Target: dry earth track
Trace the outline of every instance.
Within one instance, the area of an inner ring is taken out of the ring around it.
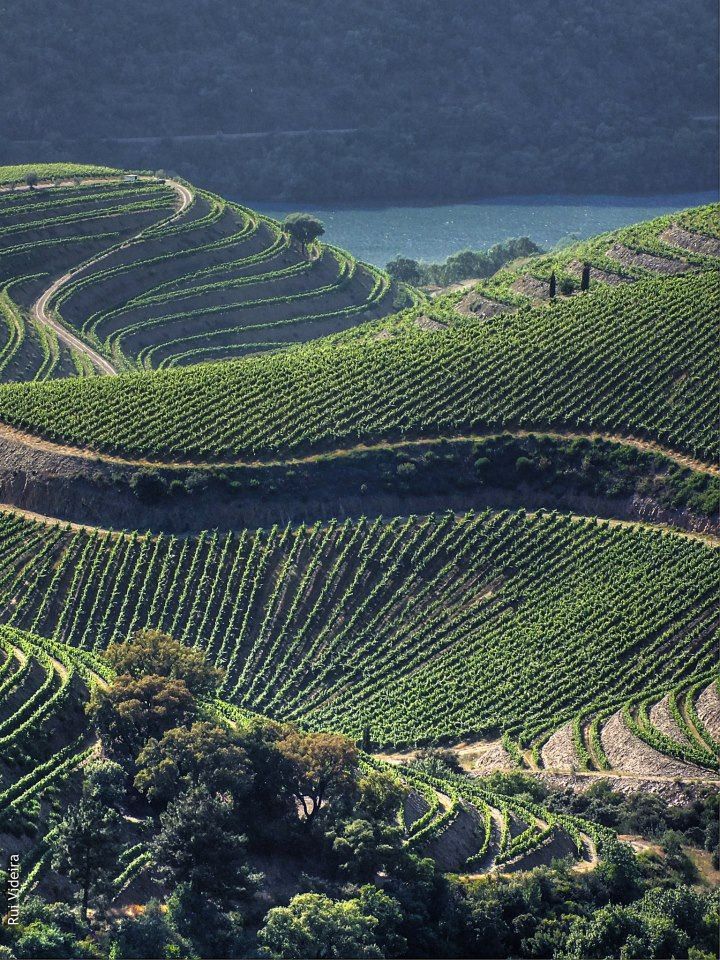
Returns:
[[[73,350],[86,355],[99,372],[106,375],[115,375],[119,372],[107,359],[53,318],[48,309],[49,303],[61,288],[89,266],[93,266],[112,254],[141,240],[143,235],[151,227],[144,227],[141,231],[118,245],[114,245],[91,259],[82,263],[55,280],[41,295],[32,307],[32,316],[41,324],[51,329],[64,344]],[[180,182],[167,179],[165,183],[176,191],[180,200],[180,204],[170,217],[151,225],[154,229],[161,225],[167,225],[182,215],[193,200],[193,193]],[[103,180],[96,180],[90,182],[114,182],[115,178],[107,178]],[[154,182],[154,177],[143,177],[138,179]]]
[[[39,435],[24,431],[0,421],[0,438],[34,449],[61,456],[138,468],[195,469],[230,469],[238,467],[270,467],[300,465],[331,457],[348,457],[360,453],[392,449],[406,449],[444,443],[480,442],[507,434],[518,437],[541,435],[557,440],[601,440],[612,443],[630,446],[645,452],[660,454],[682,467],[713,476],[720,476],[720,466],[706,463],[653,442],[633,437],[595,431],[585,432],[547,430],[540,426],[535,429],[508,429],[483,433],[476,432],[446,436],[419,437],[412,439],[379,441],[375,443],[361,443],[348,447],[321,450],[303,455],[270,459],[194,460],[167,460],[149,457],[127,457],[90,448],[52,441]]]

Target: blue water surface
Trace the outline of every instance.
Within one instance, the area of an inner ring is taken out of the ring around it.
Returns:
[[[244,198],[235,198],[279,220],[289,212],[305,210],[318,216],[324,222],[326,233],[324,239],[350,251],[360,259],[382,267],[397,254],[426,261],[441,261],[454,252],[468,248],[481,250],[510,237],[528,236],[546,250],[573,235],[581,239],[626,225],[690,207],[717,201],[714,192],[641,197],[577,196],[510,197],[479,202],[441,205],[404,205],[350,206],[304,203],[280,204],[264,201],[251,202]]]

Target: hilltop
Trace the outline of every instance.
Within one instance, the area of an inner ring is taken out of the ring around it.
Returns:
[[[317,241],[304,251],[274,221],[181,180],[78,165],[42,165],[0,168],[0,312],[6,330],[0,352],[0,377],[4,380],[41,380],[59,376],[178,365],[284,348],[388,313],[412,300],[412,293],[393,284],[381,270],[357,262],[350,254]],[[33,173],[38,182],[28,188],[26,178]]]

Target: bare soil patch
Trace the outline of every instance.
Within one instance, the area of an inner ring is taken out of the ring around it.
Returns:
[[[458,744],[452,748],[463,768],[476,775],[488,774],[496,770],[507,771],[515,769],[515,764],[503,745],[500,738],[489,740],[465,741]]]
[[[650,714],[651,723],[662,732],[680,744],[689,745],[690,741],[677,723],[670,711],[669,704],[669,694],[651,707]]]
[[[523,275],[513,282],[510,289],[516,293],[529,297],[534,300],[544,300],[550,298],[550,284],[546,281],[540,280],[529,275]]]
[[[696,709],[698,716],[708,731],[716,740],[720,740],[720,696],[718,693],[716,685],[712,683],[700,693],[696,705]]]
[[[692,265],[687,263],[686,261],[633,250],[619,243],[615,243],[606,251],[605,255],[626,267],[646,270],[665,275],[674,275],[697,269]]]
[[[590,281],[600,282],[604,284],[615,285],[626,284],[635,282],[634,278],[624,275],[604,270],[591,266],[590,271]],[[567,264],[566,268],[568,272],[575,276],[581,277],[584,266],[579,260],[574,260]]]
[[[473,291],[465,295],[455,306],[456,311],[464,315],[473,316],[483,319],[490,319],[498,315],[509,312],[514,312],[517,308],[509,304],[504,303],[491,299]]]
[[[541,846],[531,851],[526,855],[500,866],[499,873],[510,873],[529,870],[539,866],[549,866],[554,859],[561,859],[568,857],[577,858],[577,852],[573,841],[565,831],[555,829],[547,841]]]
[[[429,809],[429,805],[426,799],[418,791],[411,791],[406,797],[404,805],[404,817],[405,823],[409,828],[413,824]]]
[[[553,733],[541,750],[541,754],[544,764],[547,769],[565,773],[571,773],[581,769],[577,756],[573,739],[572,722],[569,722]]]
[[[656,776],[665,777],[715,779],[710,772],[698,766],[666,756],[636,737],[628,728],[623,720],[622,713],[618,710],[603,727],[600,735],[603,748],[612,767],[617,770],[641,775],[650,779]]]
[[[462,869],[468,857],[478,852],[483,836],[483,831],[476,814],[472,808],[462,806],[454,820],[438,837],[430,840],[423,850],[423,854],[431,856],[442,870],[449,871],[457,871]]]
[[[684,229],[676,224],[674,224],[660,234],[660,239],[670,245],[691,251],[705,256],[720,257],[720,239]]]
[[[438,321],[434,320],[429,317],[423,315],[415,318],[416,325],[422,330],[430,332],[440,331],[446,329],[447,325]]]

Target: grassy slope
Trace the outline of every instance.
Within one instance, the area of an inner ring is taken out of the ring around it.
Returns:
[[[0,166],[0,183],[4,184],[16,182],[23,182],[28,174],[35,173],[41,181],[47,179],[112,175],[121,172],[114,168],[90,164],[80,164],[60,162],[53,163],[40,163]]]
[[[553,252],[510,264],[492,277],[479,283],[475,288],[480,294],[514,305],[529,304],[532,298],[514,287],[522,277],[528,277],[547,282],[554,271],[559,282],[564,280],[578,290],[580,286],[580,271],[577,264],[587,263],[608,275],[608,279],[631,281],[652,275],[652,271],[639,265],[623,265],[607,253],[618,243],[635,252],[644,252],[672,260],[678,260],[697,270],[719,269],[720,262],[718,258],[675,246],[661,238],[663,234],[672,225],[713,238],[720,236],[720,204],[712,204],[667,215],[602,234]],[[442,299],[438,305],[452,306],[465,296],[464,291]],[[594,278],[591,285],[601,282]]]

